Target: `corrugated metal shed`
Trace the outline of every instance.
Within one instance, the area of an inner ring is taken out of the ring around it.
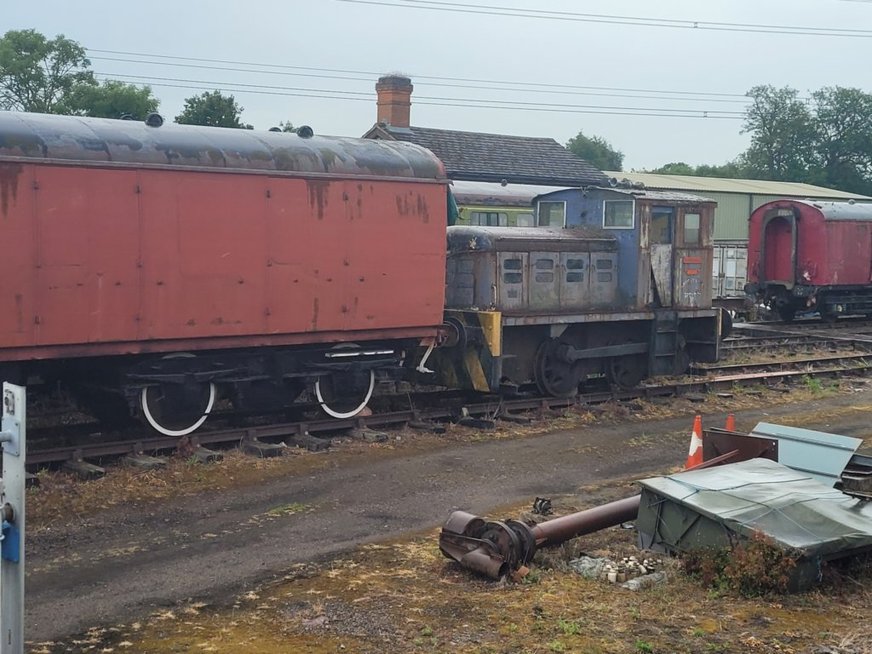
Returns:
[[[748,219],[753,210],[767,202],[784,198],[813,199],[834,201],[854,199],[859,202],[872,202],[872,197],[855,194],[802,183],[673,175],[646,173],[606,171],[606,174],[619,180],[626,179],[634,183],[643,183],[646,188],[697,193],[716,201],[714,239],[718,240],[747,241]]]

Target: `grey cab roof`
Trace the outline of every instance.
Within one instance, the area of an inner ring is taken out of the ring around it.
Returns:
[[[534,247],[552,250],[566,251],[570,250],[585,251],[593,249],[608,250],[616,249],[616,237],[605,230],[590,227],[574,228],[522,227],[487,227],[462,225],[448,227],[448,252],[505,250],[506,251],[520,251]]]
[[[788,201],[777,201],[780,203],[788,202],[794,204],[799,204],[817,208],[823,215],[825,220],[868,221],[872,221],[872,204],[848,202],[827,202],[811,200],[790,200]]]
[[[715,200],[688,193],[669,191],[663,191],[648,189],[611,187],[589,187],[585,188],[561,189],[538,196],[534,199],[534,203],[542,200],[547,201],[552,200],[551,196],[569,191],[576,191],[580,193],[589,195],[596,194],[612,193],[625,196],[629,199],[633,199],[674,204],[694,204],[709,203],[716,204]]]
[[[291,133],[183,125],[168,123],[153,128],[140,121],[121,120],[0,111],[0,160],[34,160],[119,165],[226,169],[428,179],[445,179],[444,167],[431,152],[414,144],[394,141],[375,141],[356,138],[311,136],[307,138]]]

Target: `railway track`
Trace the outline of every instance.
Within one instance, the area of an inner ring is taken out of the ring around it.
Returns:
[[[728,363],[706,364],[699,364],[692,366],[691,371],[696,374],[716,374],[720,375],[742,373],[796,370],[807,373],[819,368],[828,368],[839,367],[855,369],[867,367],[872,365],[872,353],[859,353],[857,354],[840,354],[824,355],[818,354],[814,356],[775,361]]]
[[[728,365],[706,370],[705,376],[693,376],[630,390],[595,391],[570,398],[535,397],[488,397],[474,402],[462,401],[423,408],[381,412],[373,415],[342,419],[318,419],[200,431],[190,437],[182,438],[145,434],[137,434],[121,439],[42,448],[28,452],[27,464],[31,468],[55,466],[69,462],[98,461],[133,455],[170,453],[183,448],[194,451],[198,448],[224,448],[236,446],[260,456],[277,456],[286,445],[317,450],[329,448],[329,437],[352,429],[364,434],[372,430],[405,426],[433,431],[445,428],[439,424],[463,417],[461,424],[487,429],[500,421],[517,422],[529,419],[522,414],[532,411],[540,412],[593,405],[609,402],[659,397],[679,397],[691,393],[728,390],[736,386],[766,385],[811,377],[838,377],[846,375],[866,375],[871,369],[864,355],[841,355],[824,359],[808,359],[806,368],[774,369],[770,363],[768,367],[745,364]]]
[[[796,336],[750,336],[724,340],[721,345],[721,355],[727,357],[760,352],[773,351],[800,352],[805,351],[812,352],[818,350],[841,348],[852,346],[841,339],[824,338],[812,335],[798,335]],[[869,345],[857,344],[853,345],[862,349],[868,349]]]

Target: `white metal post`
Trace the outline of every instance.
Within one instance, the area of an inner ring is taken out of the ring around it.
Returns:
[[[25,524],[25,503],[26,397],[25,388],[4,382],[2,397],[2,431],[0,435],[2,446],[2,484],[0,488],[0,514],[3,518],[3,539],[0,543],[0,654],[24,654],[24,611],[25,551],[24,546]]]

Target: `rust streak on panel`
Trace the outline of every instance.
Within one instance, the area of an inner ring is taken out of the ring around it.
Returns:
[[[4,164],[0,166],[0,209],[5,219],[7,216],[11,198],[13,203],[17,201],[18,181],[20,175],[23,170],[23,166],[16,164]]]
[[[308,190],[310,206],[317,206],[317,216],[319,220],[323,220],[326,206],[328,201],[327,198],[328,194],[329,182],[321,180],[306,180]]]

